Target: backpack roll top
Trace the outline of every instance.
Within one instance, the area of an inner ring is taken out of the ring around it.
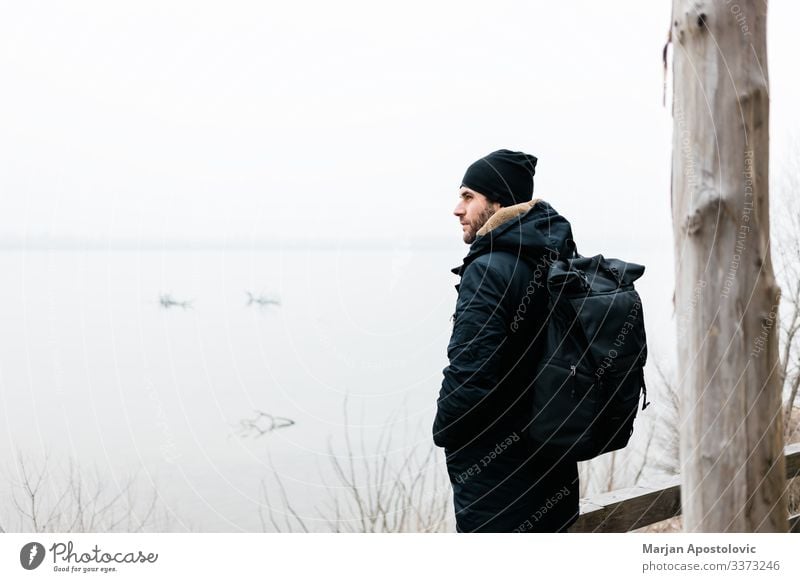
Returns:
[[[547,454],[579,461],[625,447],[632,433],[640,396],[644,391],[643,410],[647,404],[643,368],[648,357],[641,299],[633,284],[644,272],[644,266],[596,255],[592,257],[575,257],[553,261],[548,274],[549,311],[543,356],[537,369],[533,383],[533,417],[529,427],[529,435]]]

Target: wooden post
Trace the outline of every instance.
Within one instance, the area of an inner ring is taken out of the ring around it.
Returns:
[[[673,0],[671,35],[673,50],[673,127],[672,206],[676,260],[675,314],[678,324],[678,354],[681,367],[681,492],[685,532],[785,532],[788,518],[785,490],[785,463],[782,452],[782,421],[778,361],[777,314],[780,291],[774,278],[769,245],[769,105],[766,48],[767,1],[763,0]]]

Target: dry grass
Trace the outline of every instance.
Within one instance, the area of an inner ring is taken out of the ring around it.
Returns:
[[[395,418],[389,420],[374,445],[368,447],[363,435],[354,440],[348,418],[346,399],[344,405],[344,451],[335,451],[329,440],[328,453],[334,481],[325,484],[326,498],[322,500],[314,517],[300,515],[291,501],[280,473],[270,459],[273,486],[262,481],[265,510],[258,508],[263,530],[281,532],[305,532],[314,531],[367,533],[388,532],[451,532],[455,530],[451,500],[452,492],[446,472],[442,453],[429,441],[423,446],[406,447],[403,443],[394,444],[393,433],[398,425]],[[404,425],[399,425],[402,431],[408,428]]]
[[[162,505],[156,488],[142,496],[137,488],[137,479],[135,475],[129,475],[120,482],[112,482],[97,471],[90,473],[69,458],[66,469],[62,470],[53,463],[48,454],[39,465],[26,460],[22,454],[18,454],[12,471],[13,476],[7,477],[10,491],[8,498],[10,504],[0,516],[0,532],[103,532],[170,531],[171,517]]]

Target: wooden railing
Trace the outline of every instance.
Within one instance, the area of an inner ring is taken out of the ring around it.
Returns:
[[[627,532],[680,515],[681,511],[680,488],[680,476],[671,479],[658,488],[635,487],[603,493],[581,501],[581,515],[569,532]],[[800,443],[785,446],[785,452],[787,480],[800,476]],[[790,516],[789,525],[791,531],[800,533],[800,514]]]

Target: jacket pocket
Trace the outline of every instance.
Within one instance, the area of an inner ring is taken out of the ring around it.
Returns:
[[[632,434],[634,422],[637,413],[641,388],[643,380],[643,369],[635,368],[624,374],[604,378],[602,383],[603,399],[603,404],[599,412],[597,436],[600,446],[599,454],[620,449],[626,446]]]

